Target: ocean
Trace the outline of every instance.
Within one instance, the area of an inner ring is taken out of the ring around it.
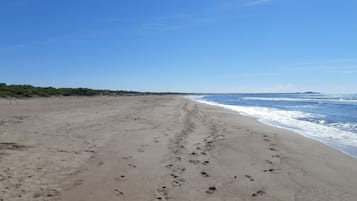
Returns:
[[[241,114],[257,118],[261,122],[273,126],[290,130],[304,136],[321,142],[353,157],[357,157],[357,94],[341,95],[334,94],[306,93],[270,93],[262,94],[210,94],[199,96],[191,96],[191,98],[197,101],[230,109],[238,112]]]

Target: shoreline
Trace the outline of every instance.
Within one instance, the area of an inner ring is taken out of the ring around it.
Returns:
[[[258,122],[259,122],[265,125],[277,128],[291,132],[295,133],[296,134],[305,138],[311,139],[322,144],[340,152],[355,159],[357,159],[357,148],[350,145],[345,145],[339,144],[332,142],[328,142],[325,138],[325,140],[320,139],[316,137],[311,136],[301,131],[287,127],[281,126],[277,124],[272,124],[252,115],[246,114],[243,113],[228,106],[230,106],[231,105],[226,105],[219,103],[196,99],[189,96],[186,96],[187,99],[194,101],[216,107],[229,110],[236,112],[240,115],[250,118],[252,118]],[[345,150],[350,150],[350,152],[349,152]]]
[[[0,101],[0,144],[0,199],[7,200],[89,201],[104,200],[247,200],[291,201],[296,200],[339,200],[353,201],[357,196],[357,170],[357,160],[319,142],[296,134],[290,131],[266,125],[251,117],[243,116],[236,112],[200,103],[187,99],[183,96],[139,96],[135,97],[78,97],[22,100],[12,105]]]

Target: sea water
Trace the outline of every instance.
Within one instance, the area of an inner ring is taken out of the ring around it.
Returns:
[[[344,95],[312,93],[270,93],[268,94],[210,94],[199,96],[192,96],[191,98],[197,101],[226,108],[237,111],[243,115],[251,116],[266,124],[273,126],[290,130],[302,135],[319,141],[343,152],[353,157],[357,157],[357,94]]]

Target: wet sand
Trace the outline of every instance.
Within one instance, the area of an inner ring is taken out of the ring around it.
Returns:
[[[251,118],[242,116],[235,112],[216,107],[194,102],[179,96],[133,96],[129,97],[95,97],[91,98],[79,97],[43,98],[13,101],[11,105],[8,100],[0,99],[0,201],[20,200],[107,201],[115,200],[136,201],[164,200],[191,201],[209,200],[244,201],[252,200],[281,201],[305,201],[318,200],[355,201],[357,197],[357,160],[317,142],[287,131],[264,125]]]

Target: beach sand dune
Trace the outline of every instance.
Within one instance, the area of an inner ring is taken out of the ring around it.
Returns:
[[[181,96],[130,96],[128,97],[74,97],[29,99],[15,101],[11,104],[5,99],[0,99],[0,201],[20,200],[105,201],[117,200],[134,201],[175,200],[182,201],[244,201],[253,200],[276,201],[357,201],[357,160],[317,142],[287,131],[263,125],[254,119],[242,116],[235,112],[191,101]]]

